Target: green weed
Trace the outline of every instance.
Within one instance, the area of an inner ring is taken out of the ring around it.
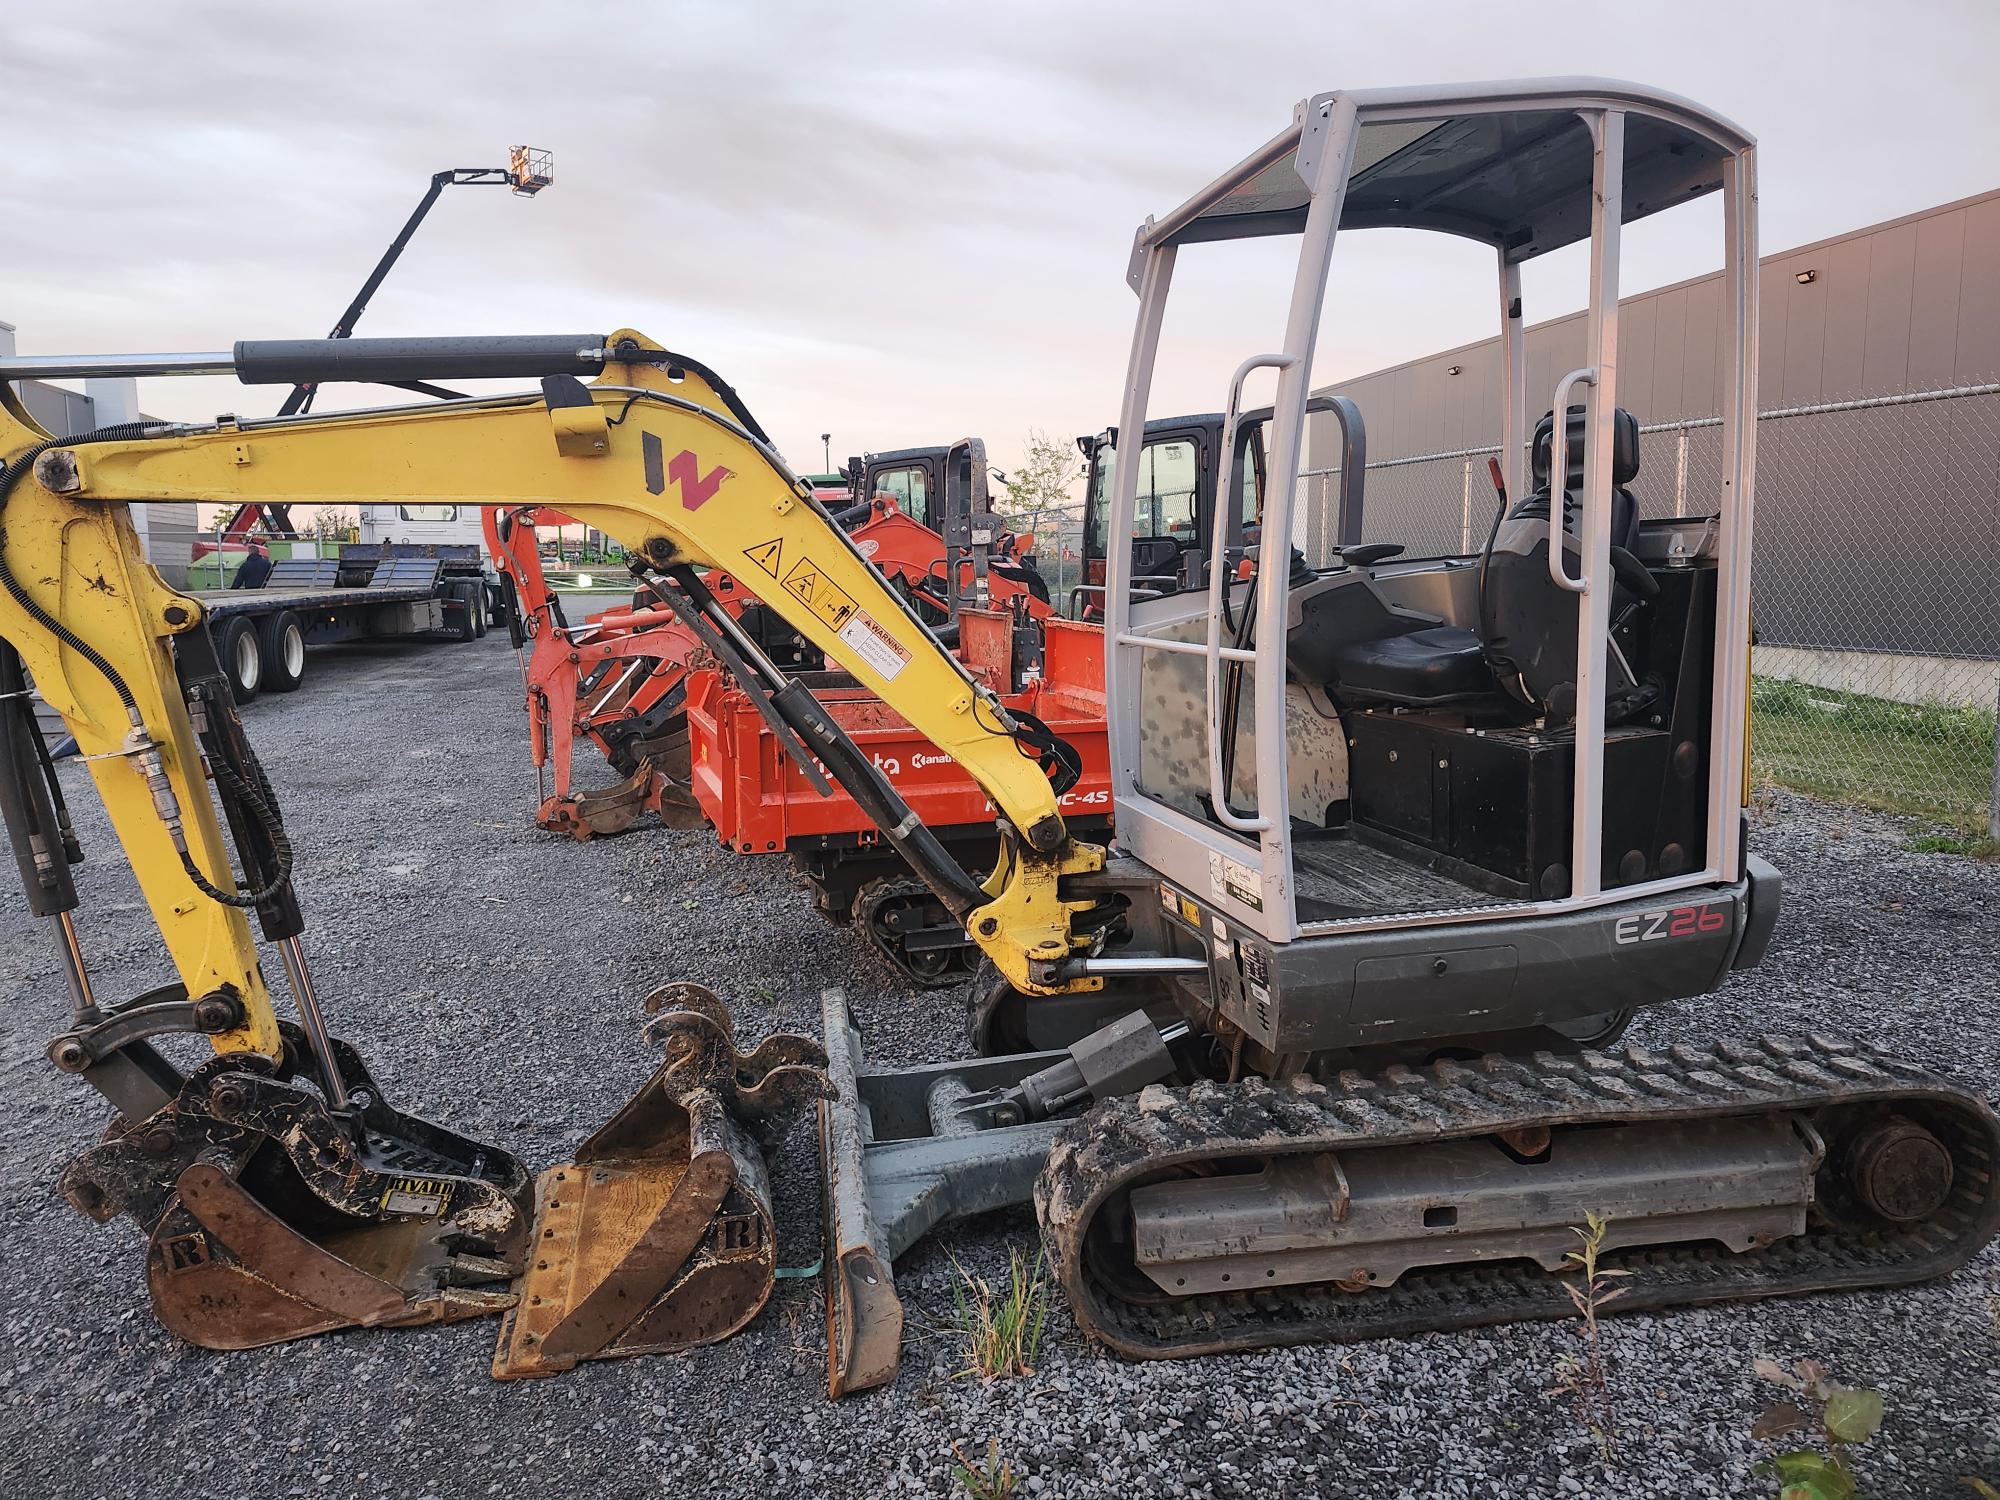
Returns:
[[[1779,1500],[1859,1500],[1849,1450],[1873,1437],[1881,1426],[1885,1406],[1878,1390],[1841,1386],[1817,1362],[1802,1359],[1792,1371],[1772,1360],[1759,1358],[1752,1365],[1758,1375],[1803,1399],[1777,1402],[1756,1418],[1751,1435],[1764,1441],[1815,1430],[1824,1450],[1808,1447],[1779,1452],[1757,1466],[1757,1472],[1774,1476],[1780,1484]]]
[[[988,1282],[959,1268],[961,1283],[957,1290],[954,1324],[963,1341],[966,1361],[958,1375],[988,1379],[1031,1375],[1048,1308],[1048,1285],[1039,1248],[1031,1267],[1017,1247],[1010,1252],[1009,1278],[1005,1288],[997,1292]]]

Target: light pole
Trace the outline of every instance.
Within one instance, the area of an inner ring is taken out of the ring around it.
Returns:
[[[830,433],[822,433],[823,455],[823,472],[831,474],[830,449]]]

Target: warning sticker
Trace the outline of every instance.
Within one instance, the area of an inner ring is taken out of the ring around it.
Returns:
[[[1209,857],[1212,892],[1219,898],[1229,897],[1254,910],[1263,911],[1261,887],[1257,872],[1212,850]]]
[[[384,1212],[434,1218],[442,1214],[450,1202],[453,1185],[446,1181],[420,1178],[396,1178],[383,1193],[380,1204]]]
[[[809,557],[801,558],[783,577],[783,587],[836,629],[843,627],[859,610],[854,601],[828,579]]]
[[[839,631],[840,639],[850,647],[886,681],[893,681],[909,663],[910,653],[889,633],[864,612],[854,609],[851,620]]]
[[[773,579],[779,578],[782,555],[782,538],[777,538],[746,549],[743,554]]]

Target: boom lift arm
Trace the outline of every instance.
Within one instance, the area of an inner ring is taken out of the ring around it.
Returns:
[[[233,355],[206,357],[250,382],[542,374],[543,393],[293,419],[233,420],[105,434],[102,441],[47,445],[5,497],[9,553],[21,592],[0,602],[0,621],[89,754],[124,754],[142,774],[112,759],[92,766],[189,986],[234,983],[246,995],[244,1024],[214,1038],[219,1049],[272,1052],[275,1038],[241,919],[192,896],[172,840],[186,838],[198,869],[225,868],[172,678],[164,639],[196,627],[200,603],[170,590],[144,564],[127,522],[105,503],[202,499],[320,504],[380,502],[553,506],[621,541],[698,631],[715,637],[767,689],[774,709],[869,812],[1015,987],[1034,994],[1098,988],[1101,979],[1057,973],[1093,936],[1073,934],[1059,878],[1100,868],[1102,850],[1070,841],[1032,734],[954,661],[783,465],[726,385],[631,331],[608,338],[311,341],[237,345]],[[981,887],[955,864],[806,692],[777,673],[701,586],[700,567],[723,568],[753,587],[799,632],[970,771],[1011,826],[1000,863]],[[135,697],[129,710],[104,675],[85,666],[79,642],[109,660]],[[591,387],[573,377],[601,370]],[[34,560],[62,557],[60,571]]]

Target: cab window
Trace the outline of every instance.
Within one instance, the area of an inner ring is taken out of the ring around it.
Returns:
[[[902,513],[920,522],[925,520],[927,492],[925,471],[919,466],[878,472],[872,486],[873,494],[888,496]]]
[[[1133,537],[1170,539],[1185,547],[1197,545],[1196,494],[1198,475],[1197,444],[1190,438],[1150,441],[1142,451],[1135,504]]]
[[[1247,538],[1250,534],[1249,528],[1260,523],[1263,503],[1262,487],[1264,474],[1264,429],[1261,424],[1245,431],[1239,439],[1236,466],[1236,481],[1238,492],[1238,516]]]

